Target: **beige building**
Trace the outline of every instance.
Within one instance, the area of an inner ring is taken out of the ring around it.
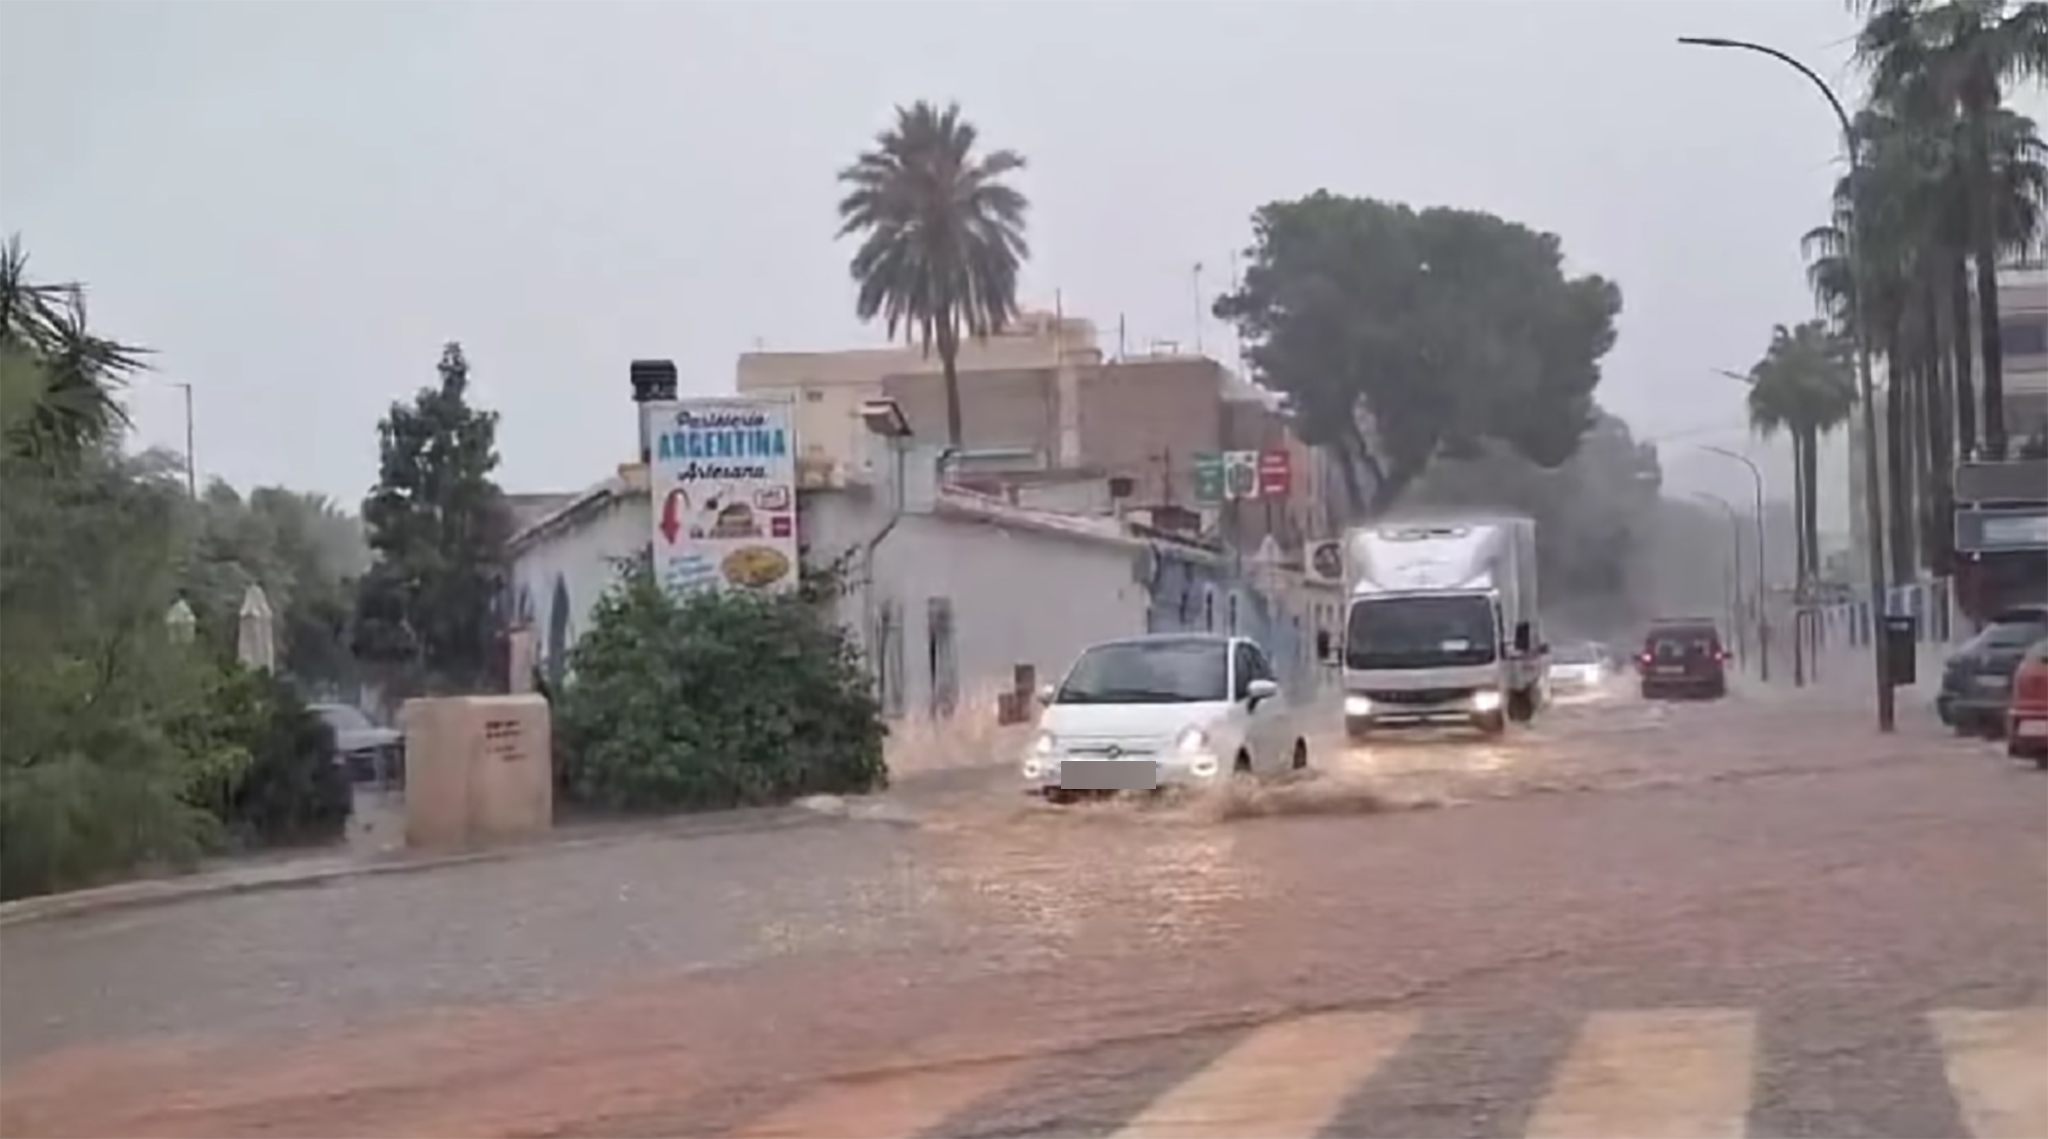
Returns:
[[[1273,398],[1210,357],[1172,352],[1106,359],[1091,321],[1027,312],[1013,329],[995,338],[963,345],[958,365],[964,450],[1000,458],[982,488],[1022,503],[1082,513],[1107,512],[1111,480],[1128,480],[1127,508],[1178,507],[1198,512],[1204,528],[1221,527],[1247,546],[1271,533],[1288,549],[1322,527],[1325,465],[1292,438]],[[820,353],[755,352],[740,356],[736,386],[743,393],[777,394],[796,401],[805,484],[822,488],[867,480],[879,451],[857,414],[862,401],[884,397],[897,402],[918,438],[943,439],[947,428],[944,383],[939,361],[913,346]],[[1202,510],[1195,501],[1196,457],[1206,451],[1278,449],[1290,452],[1294,489],[1286,501],[1256,501]]]

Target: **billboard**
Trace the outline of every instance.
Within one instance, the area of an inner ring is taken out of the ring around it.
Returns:
[[[651,547],[655,578],[674,593],[708,589],[792,590],[799,582],[794,419],[791,401],[723,397],[650,402],[641,406],[647,422],[652,523]]]

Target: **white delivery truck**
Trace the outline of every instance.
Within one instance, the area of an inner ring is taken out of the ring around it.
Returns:
[[[1340,652],[1346,728],[1354,740],[1382,728],[1466,723],[1489,735],[1503,733],[1509,720],[1528,721],[1547,702],[1545,646],[1539,631],[1535,531],[1533,519],[1510,516],[1393,520],[1350,530],[1345,537],[1346,610]]]

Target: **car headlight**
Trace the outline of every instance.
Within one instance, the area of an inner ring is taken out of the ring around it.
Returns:
[[[1041,757],[1049,756],[1055,753],[1057,749],[1057,737],[1050,732],[1042,731],[1035,738],[1032,749],[1032,754]]]
[[[1205,753],[1210,750],[1210,740],[1208,734],[1199,727],[1190,727],[1181,733],[1176,742],[1176,750],[1184,755]]]
[[[1473,710],[1479,712],[1490,712],[1498,710],[1502,705],[1502,695],[1498,690],[1490,689],[1481,689],[1473,693],[1471,703]]]
[[[1373,702],[1366,696],[1353,694],[1345,696],[1343,706],[1345,715],[1351,717],[1365,717],[1372,714],[1374,707]]]

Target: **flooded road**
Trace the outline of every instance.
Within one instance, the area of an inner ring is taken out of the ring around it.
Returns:
[[[1570,703],[1504,740],[1396,737],[1353,748],[1319,735],[1307,777],[1179,799],[1054,807],[1025,797],[1003,769],[904,785],[875,821],[684,841],[656,839],[438,871],[10,927],[0,932],[0,1122],[8,1134],[1262,1134],[1654,1134],[1675,1118],[1681,1134],[1991,1134],[2035,1119],[2028,1061],[2047,1058],[2048,779],[1917,724],[1881,741],[1852,704],[1755,694],[1716,704],[1645,705],[1625,695]],[[1614,1069],[1653,1062],[1662,1093],[1616,1097]]]

